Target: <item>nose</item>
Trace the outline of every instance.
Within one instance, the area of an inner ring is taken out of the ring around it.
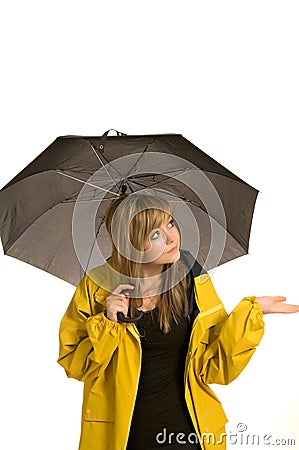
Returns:
[[[166,238],[166,243],[167,245],[171,244],[174,240],[174,237],[172,233],[168,229],[164,229],[166,230],[163,230]]]

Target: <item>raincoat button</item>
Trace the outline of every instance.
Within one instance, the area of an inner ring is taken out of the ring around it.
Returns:
[[[130,397],[131,397],[132,393],[131,395],[131,392],[128,392],[127,396]]]
[[[91,410],[90,409],[86,409],[86,414],[90,414],[91,412]]]

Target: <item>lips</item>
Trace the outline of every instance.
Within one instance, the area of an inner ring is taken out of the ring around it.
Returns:
[[[166,253],[168,254],[174,252],[176,249],[177,251],[178,246],[177,245],[175,246]]]

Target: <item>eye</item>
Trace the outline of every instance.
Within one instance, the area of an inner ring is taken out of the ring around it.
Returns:
[[[151,235],[150,238],[152,240],[153,240],[157,239],[160,235],[160,234],[159,230],[154,231]]]
[[[171,219],[168,224],[168,227],[171,228],[175,226],[175,220],[173,219]]]

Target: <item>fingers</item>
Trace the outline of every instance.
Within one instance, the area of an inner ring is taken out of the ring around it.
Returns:
[[[299,305],[288,304],[280,302],[276,301],[278,302],[273,301],[267,305],[265,305],[261,308],[264,308],[264,312],[267,313],[276,313],[289,314],[299,312]]]
[[[129,304],[129,291],[134,289],[134,286],[127,284],[121,284],[106,298],[107,314],[108,319],[113,320],[111,321],[117,322],[117,313],[122,312],[126,316],[128,312]],[[126,296],[126,293],[121,293],[124,291],[128,291],[128,296]]]
[[[282,296],[273,296],[275,297],[271,297],[274,302],[284,302],[286,301],[286,297]]]
[[[129,300],[129,299],[124,296],[116,296],[112,295],[108,297],[107,297],[106,301],[107,309],[107,315],[108,319],[113,320],[111,321],[117,322],[117,312],[121,312],[126,316],[128,312]]]
[[[257,300],[260,304],[262,308],[263,313],[267,314],[268,313],[283,313],[287,314],[299,312],[299,305],[295,305],[284,303],[286,301],[286,297],[284,296],[263,296],[261,297],[256,297]]]
[[[278,308],[273,312],[275,312],[281,313],[288,314],[299,312],[299,305],[287,304],[281,304],[279,307],[277,304]]]
[[[134,286],[129,284],[121,284],[112,292],[114,293],[119,294],[124,290],[128,290],[126,289],[133,290],[134,288]]]
[[[286,297],[284,296],[260,296],[262,297],[257,297],[257,300],[263,302],[263,303],[282,302],[286,301]]]
[[[125,304],[126,299],[122,300],[124,301],[114,301],[110,306],[107,301],[107,318],[115,322],[119,321],[118,320],[117,317],[117,313],[120,312],[121,312],[126,316],[128,312],[128,305]]]

